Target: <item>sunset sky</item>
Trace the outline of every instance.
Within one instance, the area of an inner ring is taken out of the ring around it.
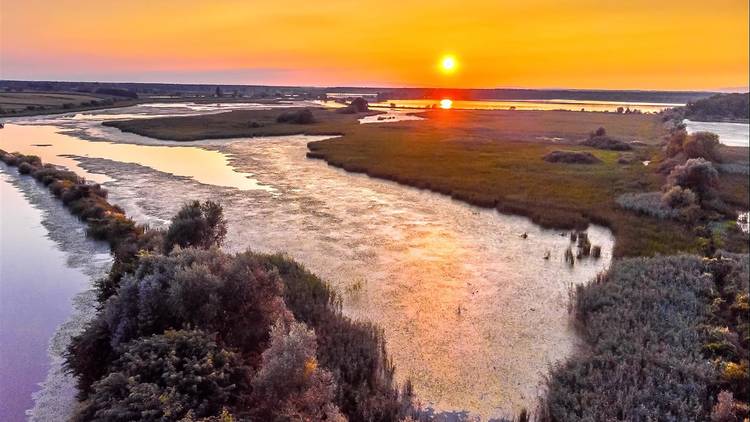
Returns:
[[[413,86],[644,89],[722,89],[748,86],[748,0],[592,0],[376,1],[286,1],[100,0],[0,0],[0,78],[7,79],[128,81],[302,85]],[[438,64],[446,54],[454,56],[458,65],[454,72],[440,72]]]

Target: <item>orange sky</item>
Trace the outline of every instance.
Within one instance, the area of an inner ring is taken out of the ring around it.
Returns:
[[[415,86],[646,89],[716,89],[748,86],[748,0],[487,0],[421,1],[293,0],[273,1],[115,0],[0,0],[0,78],[7,79],[85,80],[317,85]],[[461,66],[453,75],[443,75],[435,69],[441,55],[454,54]]]

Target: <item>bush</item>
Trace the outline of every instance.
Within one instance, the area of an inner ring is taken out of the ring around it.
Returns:
[[[368,102],[363,98],[361,97],[357,97],[351,102],[350,106],[356,110],[356,112],[365,112],[369,110]]]
[[[369,111],[369,106],[366,100],[361,97],[356,97],[350,104],[345,107],[337,109],[337,112],[343,114],[354,114]]]
[[[334,397],[335,383],[330,373],[318,366],[316,355],[316,337],[314,332],[301,323],[293,322],[288,329],[278,323],[272,328],[269,347],[262,353],[262,363],[253,381],[253,387],[266,408],[257,409],[255,413],[261,415],[263,419],[270,420],[274,413],[280,413],[283,418],[305,420],[321,420],[342,421],[346,420],[332,401]]]
[[[599,149],[618,151],[627,151],[632,150],[632,146],[626,142],[607,136],[606,131],[603,127],[601,127],[595,131],[589,134],[589,138],[580,143],[584,145]]]
[[[688,136],[687,136],[683,144],[683,150],[686,154],[688,158],[702,158],[714,162],[720,161],[720,158],[716,148],[720,145],[718,135],[710,132],[697,132]]]
[[[595,164],[602,162],[595,156],[588,152],[566,151],[553,151],[544,156],[544,160],[551,163],[585,164]]]
[[[690,159],[684,164],[674,167],[670,173],[667,180],[667,187],[679,186],[683,188],[692,190],[702,200],[708,200],[714,198],[719,185],[719,176],[717,171],[710,162],[702,158]]]
[[[194,247],[207,249],[213,246],[220,246],[226,234],[226,221],[224,220],[222,206],[209,200],[204,202],[194,201],[184,205],[175,216],[165,236],[164,247],[167,252],[171,251],[175,246],[186,247]]]
[[[308,109],[301,109],[303,110],[289,111],[285,112],[279,115],[276,120],[279,123],[306,124],[311,124],[316,122],[313,113]]]
[[[709,385],[716,373],[701,353],[700,324],[709,321],[707,298],[713,286],[711,277],[704,275],[705,270],[701,258],[684,256],[646,259],[627,259],[614,262],[608,274],[598,282],[575,288],[575,315],[581,325],[581,334],[587,345],[586,353],[579,353],[551,373],[547,398],[543,406],[549,420],[705,420],[710,412]]]
[[[26,175],[30,174],[33,170],[34,169],[30,163],[26,162],[21,162],[18,166],[18,171],[20,174],[24,174]]]
[[[134,341],[125,346],[120,358],[113,363],[107,376],[93,384],[92,391],[86,400],[80,404],[73,418],[74,421],[113,421],[154,420],[177,421],[189,415],[200,418],[220,415],[225,407],[235,405],[249,389],[250,368],[245,365],[240,355],[218,346],[208,333],[200,331],[168,331],[163,334]]]
[[[691,190],[686,188],[684,189],[678,186],[673,186],[662,195],[661,200],[663,206],[671,208],[682,208],[695,205],[697,201],[697,197]]]

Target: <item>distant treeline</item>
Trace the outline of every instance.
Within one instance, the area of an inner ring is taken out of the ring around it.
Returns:
[[[597,90],[535,89],[472,89],[416,88],[339,87],[266,86],[262,85],[141,83],[39,81],[0,80],[0,90],[73,91],[94,92],[99,89],[116,89],[151,95],[191,95],[216,96],[219,91],[225,96],[234,95],[257,97],[301,96],[305,98],[323,98],[327,94],[341,93],[378,95],[378,99],[382,101],[393,99],[433,99],[446,97],[456,100],[486,100],[490,99],[509,100],[549,100],[554,99],[577,100],[668,103],[684,104],[706,98],[718,93],[714,92],[684,91]]]
[[[691,120],[703,121],[742,120],[747,121],[750,117],[750,93],[735,93],[733,94],[720,94],[688,103],[684,109],[684,117]]]
[[[78,82],[56,81],[32,81],[0,80],[0,91],[53,91],[76,92],[98,92],[102,90],[113,90],[113,92],[128,92],[147,95],[180,96],[230,96],[241,95],[247,97],[272,97],[295,96],[307,98],[322,98],[327,90],[323,88],[283,86],[237,85],[195,84],[104,82],[94,82],[82,81]]]
[[[448,98],[455,100],[550,100],[554,99],[573,100],[666,103],[682,104],[708,97],[716,93],[708,92],[686,91],[649,91],[627,90],[576,90],[554,89],[548,90],[538,89],[456,89],[431,88],[395,88],[397,89],[379,90],[379,100],[406,99],[425,99]],[[354,88],[342,88],[342,92],[353,92]]]

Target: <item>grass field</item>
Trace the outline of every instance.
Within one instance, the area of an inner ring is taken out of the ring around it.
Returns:
[[[110,121],[102,123],[106,126],[115,127],[123,131],[163,140],[188,141],[203,139],[218,139],[238,137],[269,136],[305,134],[326,134],[337,135],[352,131],[359,125],[357,118],[363,116],[341,114],[322,109],[311,109],[317,122],[312,124],[277,123],[276,118],[282,113],[300,109],[298,108],[277,108],[268,110],[236,110],[224,113],[195,116],[171,117]]]
[[[9,117],[68,112],[134,105],[139,101],[89,93],[53,92],[0,92],[0,117]]]
[[[558,111],[487,111],[437,110],[424,113],[425,120],[362,125],[356,121],[361,116],[340,114],[322,109],[313,110],[317,123],[307,125],[279,124],[274,121],[283,109],[264,111],[240,111],[211,115],[108,122],[107,125],[154,138],[184,141],[199,139],[300,134],[338,134],[342,136],[309,144],[309,157],[325,159],[330,164],[348,170],[446,194],[469,203],[529,217],[539,224],[552,228],[581,228],[592,222],[607,225],[617,234],[615,254],[619,256],[666,254],[678,251],[698,252],[704,242],[687,227],[676,222],[640,216],[616,207],[615,198],[622,193],[660,190],[665,177],[655,173],[654,166],[644,167],[640,161],[657,158],[666,130],[658,116]],[[633,159],[631,164],[617,163],[622,153],[584,147],[576,144],[599,127],[605,127],[609,135],[626,140],[644,143],[628,153]],[[548,163],[542,157],[554,150],[589,151],[602,161],[592,165]],[[747,177],[731,177],[731,187],[726,194],[735,203],[747,203]]]

